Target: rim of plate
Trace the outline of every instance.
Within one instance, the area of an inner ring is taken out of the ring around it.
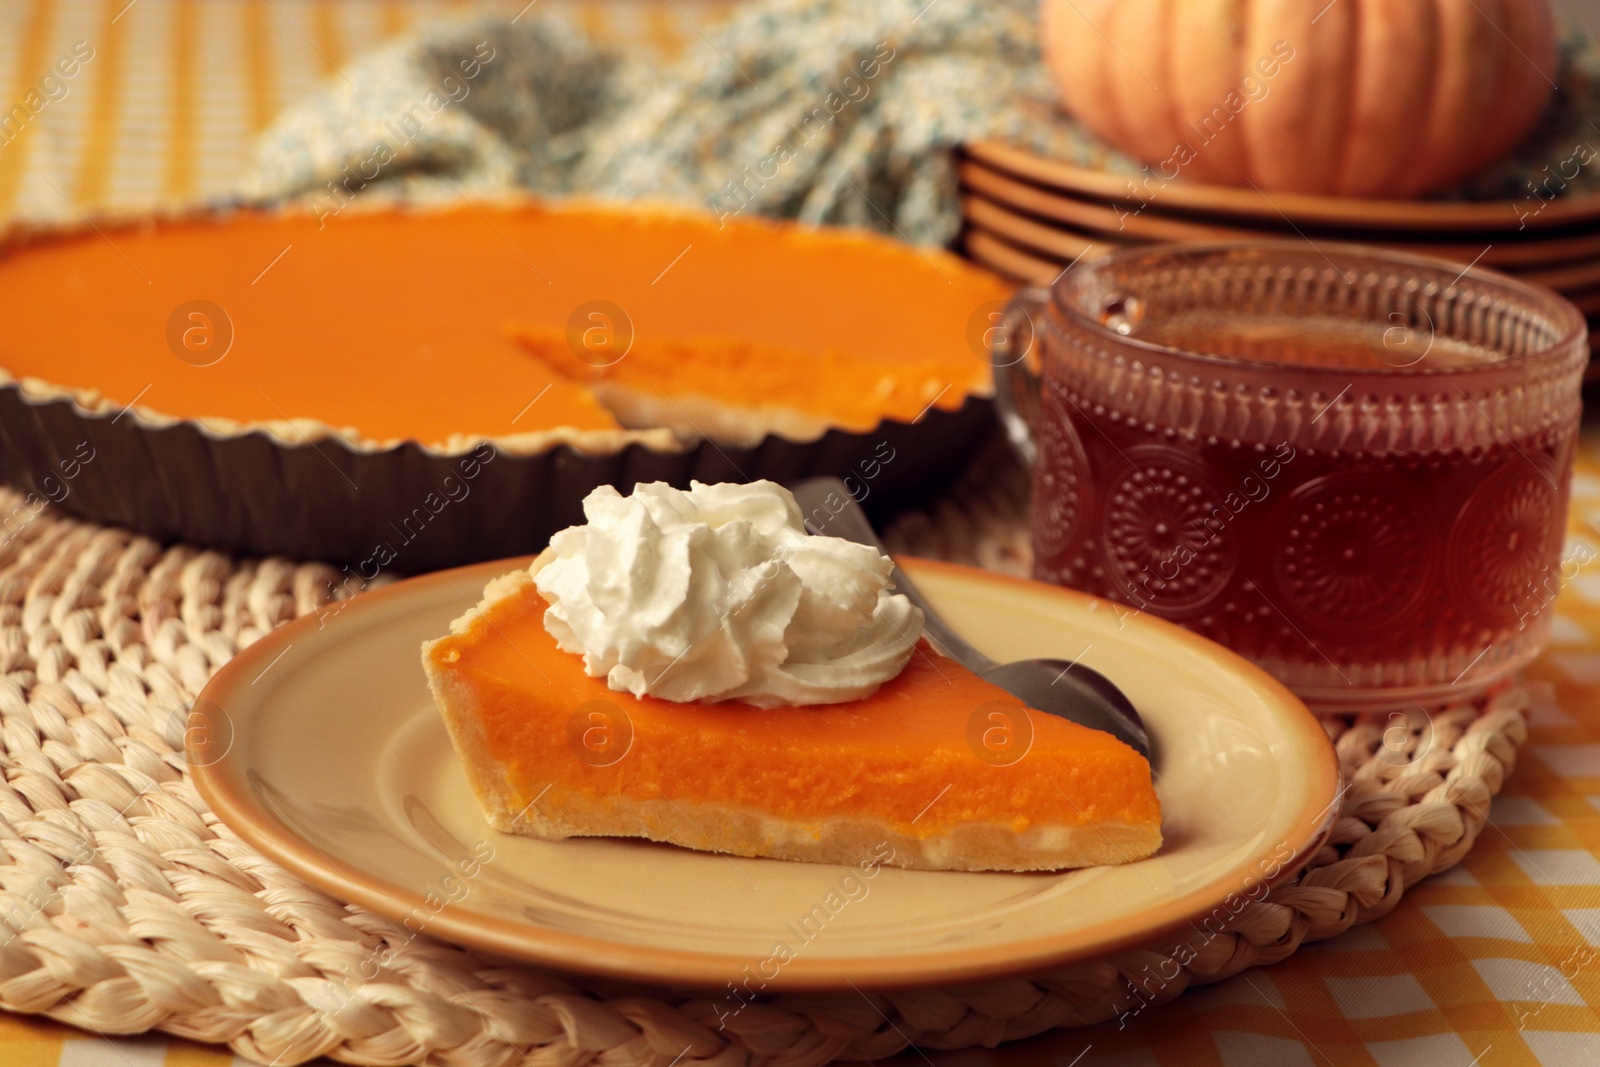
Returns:
[[[796,958],[768,986],[774,991],[844,991],[864,982],[876,988],[907,988],[1013,976],[1092,959],[1158,940],[1216,909],[1253,881],[1272,888],[1294,877],[1315,855],[1337,820],[1343,775],[1333,747],[1316,715],[1276,679],[1226,648],[1159,618],[1138,614],[1126,621],[1136,627],[1149,627],[1226,664],[1277,712],[1287,731],[1308,740],[1322,758],[1306,765],[1309,798],[1284,839],[1295,849],[1289,862],[1279,861],[1274,848],[1261,849],[1182,897],[1078,930],[1028,941],[935,952],[830,959]],[[746,956],[631,944],[554,930],[446,907],[430,918],[429,934],[442,940],[573,972],[705,988],[719,987],[749,962]],[[186,730],[185,751],[190,777],[213,812],[245,842],[320,890],[394,920],[424,904],[424,893],[364,872],[345,869],[259,804],[245,781],[237,742],[242,724],[234,724],[228,749],[218,758],[196,761],[206,731]],[[225,664],[196,698],[222,707],[239,706],[232,699],[304,633],[325,624],[314,612],[271,631]],[[326,627],[350,625],[434,586],[509,572],[533,559],[527,556],[470,565],[411,578],[353,598]],[[912,575],[937,573],[994,584],[1026,587],[1033,594],[1062,600],[1082,611],[1101,599],[1075,590],[942,561],[897,557]],[[1277,873],[1264,879],[1259,872],[1274,868]]]
[[[1184,210],[1277,222],[1289,218],[1294,223],[1413,232],[1445,232],[1464,228],[1509,233],[1514,241],[1523,221],[1515,210],[1524,200],[1450,200],[1361,198],[1285,192],[1262,193],[1258,190],[1183,179],[1167,181],[1150,205],[1157,210]],[[1069,192],[1127,202],[1140,199],[1128,191],[1129,176],[1042,156],[1020,145],[992,139],[965,143],[962,150],[970,157],[1025,180]],[[1593,226],[1600,218],[1600,192],[1539,202],[1546,205],[1525,222],[1525,229],[1540,232],[1576,225]]]

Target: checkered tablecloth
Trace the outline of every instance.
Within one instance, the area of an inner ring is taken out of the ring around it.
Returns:
[[[1600,1065],[1600,671],[1600,429],[1597,425],[1581,449],[1572,518],[1573,557],[1590,559],[1561,590],[1554,644],[1531,673],[1540,691],[1528,745],[1474,850],[1457,870],[1412,888],[1391,916],[1329,942],[1309,946],[1280,965],[1190,993],[1120,1029],[1114,1024],[1050,1035],[992,1052],[904,1053],[896,1062],[958,1067],[1008,1064],[1260,1067]],[[0,214],[58,218],[226,194],[248,165],[248,140],[281,108],[339,73],[353,54],[434,18],[558,8],[572,12],[596,35],[658,53],[675,53],[718,18],[727,5],[699,0],[553,0],[447,3],[430,0],[0,0]],[[229,1053],[159,1036],[109,1039],[31,1018],[0,1015],[0,1067],[215,1067],[237,1061]]]

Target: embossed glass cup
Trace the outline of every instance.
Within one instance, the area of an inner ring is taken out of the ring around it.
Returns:
[[[1492,272],[1354,246],[1252,242],[1131,248],[1068,270],[1050,289],[1027,292],[1010,307],[995,359],[1002,417],[1033,471],[1032,531],[1036,577],[1086,590],[1179,623],[1246,655],[1321,709],[1380,709],[1435,703],[1469,695],[1529,663],[1547,641],[1553,598],[1562,581],[1561,554],[1587,347],[1584,318],[1560,296]]]

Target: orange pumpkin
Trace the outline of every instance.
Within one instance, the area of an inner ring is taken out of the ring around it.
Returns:
[[[1069,110],[1101,139],[1149,164],[1151,174],[1286,191],[1369,197],[1412,197],[1463,179],[1513,150],[1537,123],[1554,87],[1558,47],[1549,0],[1042,0],[1042,40],[1045,58]]]

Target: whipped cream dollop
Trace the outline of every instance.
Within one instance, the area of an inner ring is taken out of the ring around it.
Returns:
[[[543,622],[562,650],[582,656],[589,676],[606,678],[611,689],[676,701],[740,701],[762,707],[843,702],[867,696],[903,670],[923,629],[923,613],[902,595],[890,593],[892,561],[875,549],[839,538],[807,535],[798,504],[789,492],[770,480],[746,484],[692,484],[687,492],[662,483],[639,484],[627,498],[609,486],[593,490],[582,503],[587,524],[557,532],[533,580],[549,604]]]

